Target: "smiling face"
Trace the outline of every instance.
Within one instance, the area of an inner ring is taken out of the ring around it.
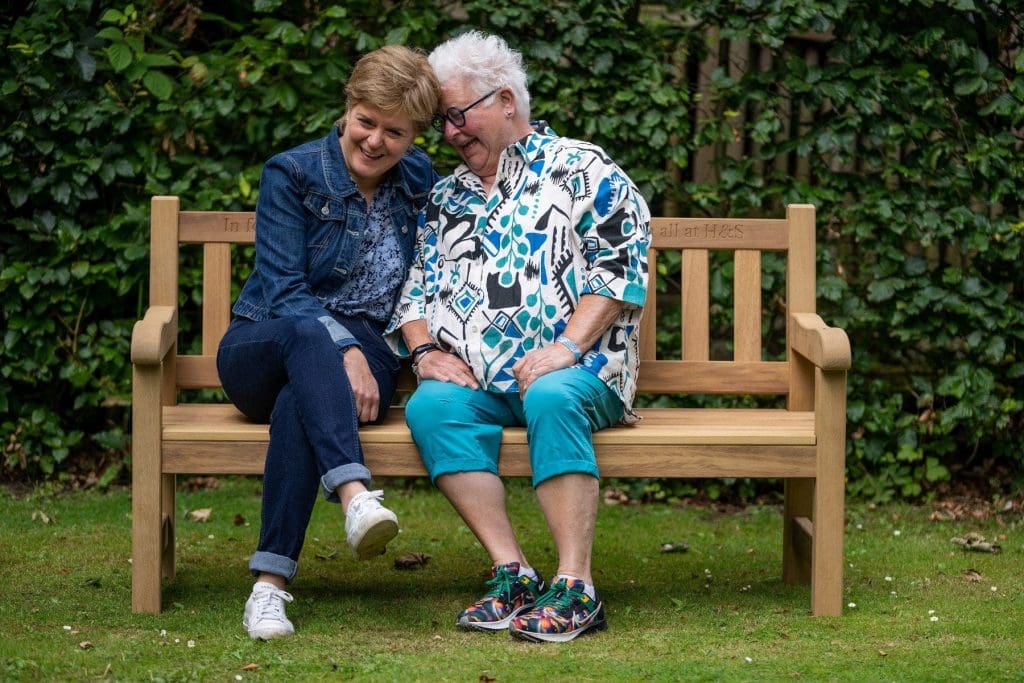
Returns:
[[[511,144],[530,131],[528,124],[524,127],[516,116],[508,117],[505,112],[514,112],[514,99],[509,89],[501,87],[493,97],[478,104],[465,112],[466,123],[460,129],[446,119],[443,132],[445,140],[453,146],[466,165],[488,186],[496,174],[501,153]],[[450,81],[442,84],[440,110],[447,111],[449,107],[463,108],[477,100],[481,95],[460,81]]]
[[[408,115],[400,112],[387,112],[362,102],[350,108],[345,117],[345,126],[340,142],[345,161],[351,176],[361,191],[372,193],[384,177],[400,160],[412,144],[416,133],[412,120]]]

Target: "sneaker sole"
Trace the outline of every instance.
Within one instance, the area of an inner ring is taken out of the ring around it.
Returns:
[[[294,635],[294,630],[271,629],[263,630],[254,630],[250,629],[247,622],[243,620],[243,625],[252,640],[264,640],[280,639]]]
[[[372,524],[356,542],[352,551],[358,560],[368,560],[385,553],[387,544],[398,535],[398,524],[394,519],[384,518]]]
[[[254,640],[264,640],[262,641],[285,638],[294,635],[294,631],[276,631],[258,632],[248,631],[250,638]]]
[[[559,643],[571,641],[575,638],[607,629],[607,621],[603,620],[598,622],[594,622],[582,628],[567,632],[559,633],[541,633],[519,630],[516,629],[510,625],[509,630],[510,635],[514,638],[531,642],[554,642]]]
[[[460,629],[488,632],[497,632],[509,629],[512,619],[522,612],[533,606],[532,603],[529,605],[525,605],[517,609],[504,619],[498,621],[486,622],[476,622],[464,620],[458,620],[456,624]]]

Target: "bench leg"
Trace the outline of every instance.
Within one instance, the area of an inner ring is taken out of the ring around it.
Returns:
[[[161,554],[163,543],[163,485],[161,473],[161,410],[158,389],[160,381],[159,367],[133,366],[132,450],[132,610],[136,612],[157,613],[161,612]]]
[[[817,615],[838,615],[842,612],[843,582],[843,554],[845,515],[845,439],[846,417],[846,372],[827,372],[816,370],[815,409],[818,431],[818,471],[814,503],[814,540],[812,566],[812,614]]]
[[[137,462],[133,462],[132,507],[132,608],[134,612],[157,613],[161,612],[161,552],[163,544],[163,526],[162,501],[160,493],[160,476],[157,472],[146,481]]]
[[[161,478],[162,520],[161,547],[161,574],[163,578],[173,579],[175,575],[175,531],[176,513],[175,496],[176,476],[164,474]]]
[[[810,584],[812,575],[812,538],[808,533],[806,521],[813,519],[814,479],[785,479],[783,537],[783,581],[788,584]]]
[[[839,477],[838,482],[818,481],[814,512],[814,531],[812,565],[811,598],[813,616],[841,614],[842,606],[843,550],[844,513],[843,494],[843,480]]]

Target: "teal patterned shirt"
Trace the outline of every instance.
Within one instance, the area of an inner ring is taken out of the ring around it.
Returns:
[[[486,194],[478,178],[464,164],[434,186],[421,221],[413,262],[388,329],[388,337],[397,353],[407,353],[396,330],[406,323],[425,318],[431,336],[443,348],[460,356],[471,368],[483,388],[497,392],[519,392],[511,367],[528,351],[555,343],[585,293],[606,296],[625,303],[620,316],[580,360],[580,367],[599,376],[623,401],[629,422],[635,417],[632,408],[639,358],[638,331],[648,283],[647,254],[650,238],[650,215],[645,201],[627,175],[597,145],[558,136],[543,125],[502,152],[491,192]]]

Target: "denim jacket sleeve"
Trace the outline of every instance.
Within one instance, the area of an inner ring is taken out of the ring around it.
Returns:
[[[264,168],[260,183],[261,190],[257,201],[256,268],[261,271],[266,305],[275,317],[300,316],[317,318],[327,329],[336,345],[341,349],[359,345],[352,333],[334,319],[314,293],[308,278],[308,256],[306,240],[306,211],[303,205],[303,190],[300,183],[301,169],[286,156],[280,155],[271,159]]]

